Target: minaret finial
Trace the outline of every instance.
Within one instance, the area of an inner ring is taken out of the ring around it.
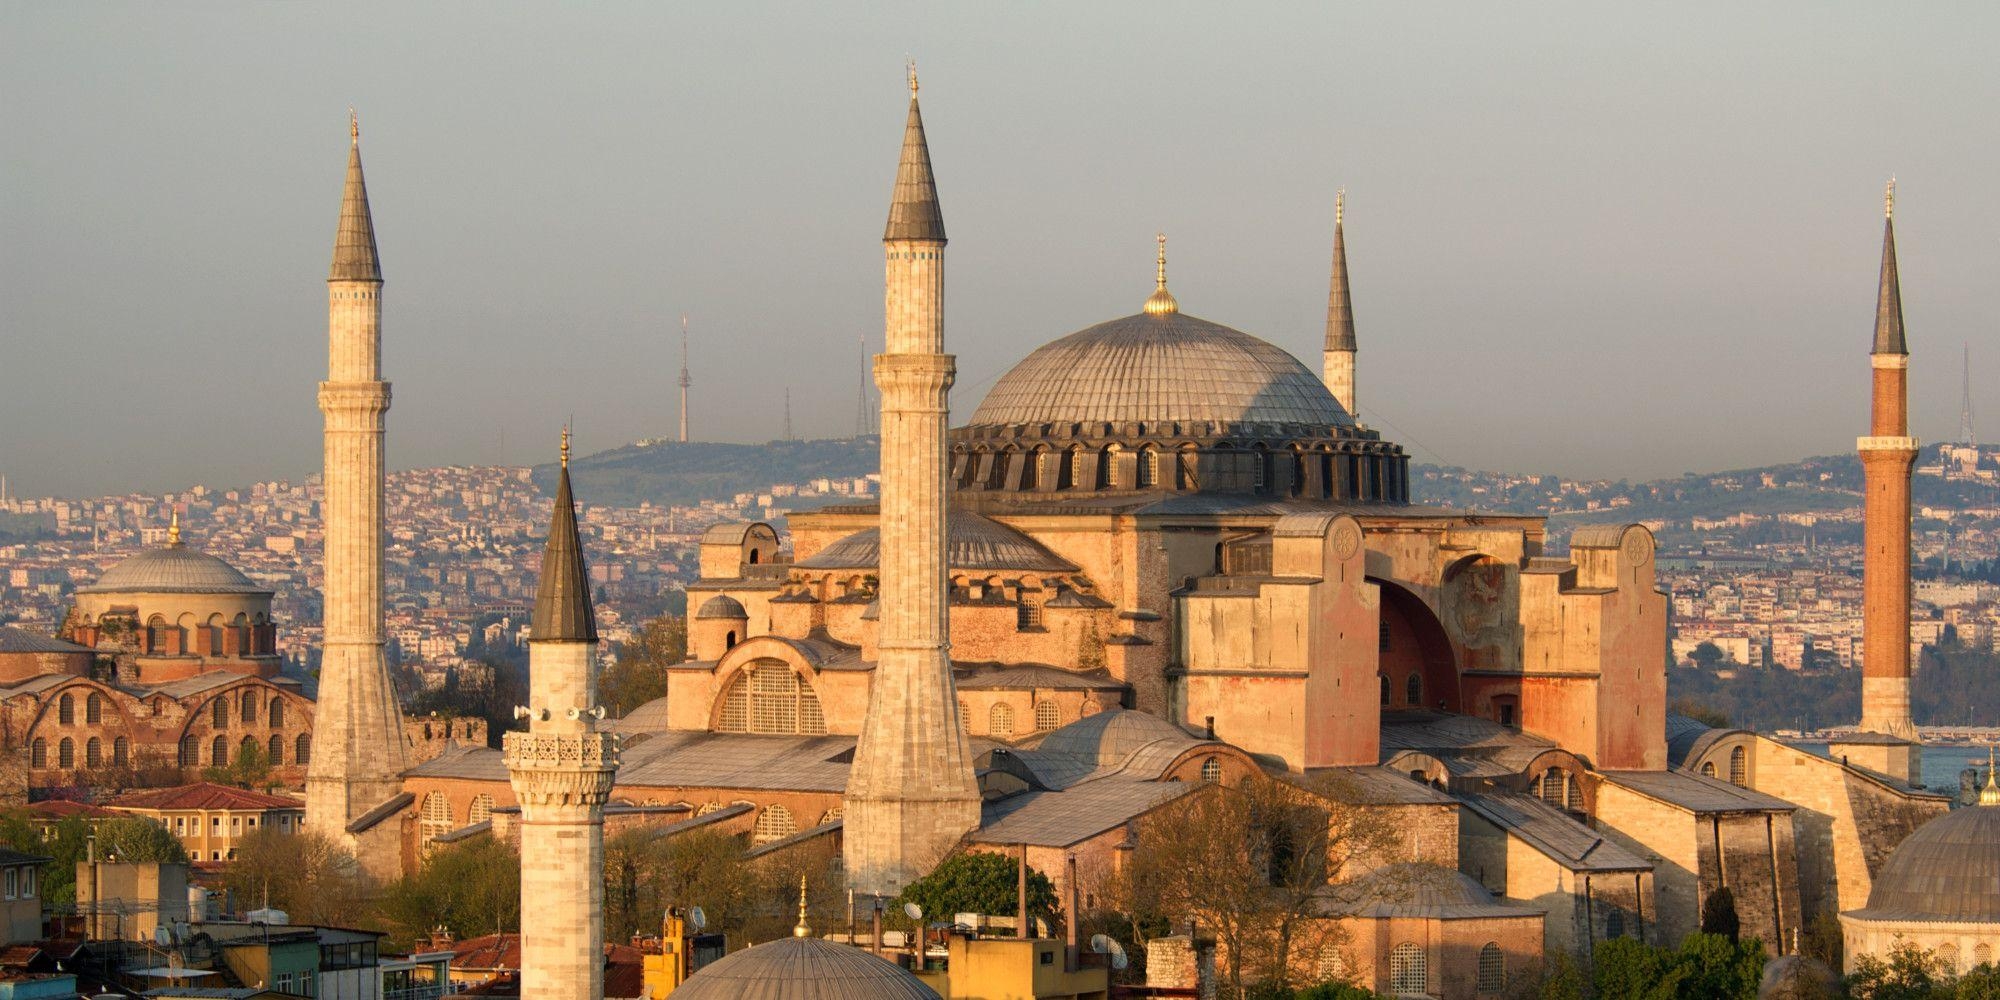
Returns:
[[[1178,312],[1178,303],[1167,289],[1166,262],[1166,236],[1161,232],[1156,234],[1157,249],[1156,268],[1156,290],[1144,303],[1143,312],[1148,315],[1166,315]]]
[[[1345,191],[1344,186],[1337,189],[1336,194],[1336,227],[1342,225],[1344,216],[1344,197]]]
[[[1978,804],[1982,806],[1993,806],[2000,805],[2000,783],[1996,783],[1995,770],[1995,758],[1993,745],[1989,744],[1989,764],[1987,780],[1979,795]]]
[[[916,61],[910,57],[907,61],[907,74],[909,89],[913,100],[917,97],[919,90],[919,84]]]
[[[793,935],[798,938],[810,937],[812,933],[808,920],[807,875],[801,872],[799,886],[799,917],[798,922],[793,929]]]
[[[571,447],[570,443],[571,431],[567,423],[562,430],[560,450],[560,461],[562,469],[567,470],[569,466]]]
[[[1893,174],[1885,186],[1885,218],[1892,219],[1894,203],[1896,179]]]
[[[173,547],[180,547],[182,543],[178,505],[173,506],[168,534],[168,546]]]
[[[358,113],[354,107],[350,105],[350,121],[351,141],[358,145],[359,126],[358,125]]]

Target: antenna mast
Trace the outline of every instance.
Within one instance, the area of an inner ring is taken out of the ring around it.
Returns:
[[[1968,447],[1976,447],[1977,444],[1974,431],[1969,369],[1969,342],[1963,347],[1961,420],[1960,433],[1961,442]]]
[[[784,390],[784,414],[782,440],[789,441],[794,440],[791,410],[791,399],[790,390],[788,386]]]
[[[688,403],[689,389],[692,383],[688,363],[688,317],[684,312],[681,316],[681,364],[678,382],[680,390],[679,423],[679,441],[686,444],[689,440],[689,424]]]

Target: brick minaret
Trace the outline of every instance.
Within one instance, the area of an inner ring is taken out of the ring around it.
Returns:
[[[391,684],[384,654],[384,420],[390,404],[390,385],[381,379],[380,332],[382,278],[358,145],[358,121],[351,121],[351,143],[336,241],[329,277],[329,375],[317,394],[324,421],[323,529],[324,533],[323,648],[314,730],[314,753],[307,769],[307,825],[346,841],[349,822],[401,792],[400,773],[407,765],[401,713]],[[394,874],[398,859],[378,846],[354,845],[364,867],[377,874]],[[375,827],[391,834],[395,823]]]
[[[565,431],[557,494],[531,621],[529,705],[515,711],[530,720],[528,732],[504,735],[505,760],[521,810],[522,906],[522,1000],[600,1000],[603,995],[603,809],[612,788],[619,754],[615,735],[593,731],[604,710],[597,703],[596,633],[588,577],[580,547],[568,469],[569,437]]]
[[[1872,356],[1872,414],[1870,432],[1856,443],[1864,469],[1865,508],[1864,561],[1864,667],[1861,729],[1914,742],[1918,735],[1911,718],[1910,599],[1911,471],[1919,445],[1907,432],[1907,356],[1894,240],[1892,180],[1885,199],[1885,226]]]
[[[869,709],[857,746],[844,804],[845,863],[850,886],[859,892],[890,895],[928,870],[979,820],[980,802],[969,745],[960,723],[948,655],[945,547],[946,425],[955,358],[943,353],[943,259],[946,239],[921,120],[914,69],[905,138],[885,237],[886,352],[875,359],[875,380],[881,395],[880,635]]]
[[[1323,382],[1345,411],[1359,421],[1356,399],[1355,375],[1357,346],[1350,299],[1348,273],[1344,243],[1344,188],[1336,193],[1336,215],[1331,276],[1323,356]]]

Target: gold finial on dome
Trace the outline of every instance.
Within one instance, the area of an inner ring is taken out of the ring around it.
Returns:
[[[1893,218],[1893,210],[1896,180],[1893,174],[1885,186],[1885,218]]]
[[[799,938],[811,937],[812,933],[807,918],[807,876],[801,872],[799,887],[799,919],[793,930],[793,936]]]
[[[170,524],[167,537],[169,547],[180,547],[182,543],[178,508],[176,504],[172,510]]]
[[[1995,759],[1993,746],[1989,744],[1989,766],[1986,784],[1979,794],[1978,804],[1982,806],[2000,806],[2000,784],[1996,784],[1994,769]]]
[[[1158,247],[1157,256],[1156,291],[1145,301],[1143,308],[1145,314],[1154,316],[1174,314],[1178,312],[1178,302],[1167,289],[1166,264],[1166,238],[1163,232],[1155,235]]]

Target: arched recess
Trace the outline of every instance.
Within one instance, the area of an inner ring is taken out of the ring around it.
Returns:
[[[718,732],[799,735],[824,735],[827,731],[819,697],[810,676],[796,665],[775,657],[761,656],[747,659],[727,674],[712,709],[711,728]]]
[[[1390,680],[1391,709],[1429,709],[1456,713],[1463,710],[1457,666],[1449,638],[1437,617],[1420,597],[1392,581],[1370,576],[1368,580],[1379,585],[1381,594],[1379,660],[1379,671]],[[1421,704],[1410,704],[1407,698],[1412,674],[1420,677]]]

